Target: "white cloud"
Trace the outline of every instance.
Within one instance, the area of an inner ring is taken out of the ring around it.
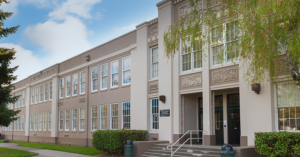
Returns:
[[[16,59],[11,62],[11,67],[19,66],[20,67],[16,70],[15,75],[17,75],[17,81],[26,78],[30,75],[35,73],[43,69],[43,67],[41,63],[37,57],[33,55],[32,51],[22,48],[21,46],[10,43],[2,43],[1,45],[0,43],[0,47],[10,48],[14,48],[17,52],[15,56],[16,56]]]
[[[116,32],[125,31],[130,31],[136,29],[136,26],[139,25],[135,23],[127,26],[120,27],[117,27],[112,30],[115,30]]]
[[[2,3],[0,7],[0,9],[4,10],[2,11],[10,12],[14,12],[14,14],[17,14],[17,9],[18,1],[16,0],[12,0],[10,3],[6,4],[7,3]]]

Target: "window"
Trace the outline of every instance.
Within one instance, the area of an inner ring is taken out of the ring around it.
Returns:
[[[110,114],[111,118],[111,129],[113,130],[118,129],[118,104],[111,104],[111,116]]]
[[[151,99],[151,129],[154,130],[158,130],[159,128],[159,103],[158,99]]]
[[[92,106],[91,109],[91,130],[96,130],[97,128],[97,106]]]
[[[236,49],[237,39],[237,22],[233,22],[231,23],[227,23],[217,27],[213,28],[212,33],[212,40],[211,44],[212,50],[212,65],[216,65],[229,63],[238,59],[238,53]]]
[[[37,128],[37,122],[38,118],[37,120],[37,114],[34,114],[34,129],[36,132]]]
[[[33,116],[34,115],[30,114],[30,131],[34,130],[33,129],[33,124],[34,126],[33,120]]]
[[[10,125],[10,131],[14,130],[12,129],[13,125],[12,123],[14,122],[11,122]]]
[[[300,131],[300,92],[293,82],[288,82],[284,83],[276,84],[277,106],[278,126],[278,130],[283,131],[287,130],[290,131]]]
[[[70,96],[71,88],[71,79],[70,81],[71,77],[69,76],[67,76],[66,79],[66,97],[69,97]]]
[[[106,89],[107,89],[107,82],[108,68],[108,64],[107,63],[102,65],[101,66],[101,84],[100,82],[101,86],[101,90]]]
[[[194,38],[195,42],[195,46],[191,45],[191,38],[193,37],[186,37],[185,42],[181,41],[181,72],[190,71],[196,70],[202,68],[202,50],[201,37],[196,37]]]
[[[95,68],[92,68],[91,72],[92,70],[91,82],[92,80],[91,85],[91,91],[94,92],[92,91],[97,91],[97,87],[98,77],[98,67],[93,67]]]
[[[20,115],[17,120],[17,130],[20,131]]]
[[[21,107],[21,103],[22,95],[20,92],[19,95],[20,96],[18,100],[18,107]]]
[[[24,115],[22,115],[21,118],[21,126],[20,130],[23,131],[24,127]]]
[[[43,114],[43,130],[46,131],[47,127],[46,128],[47,122],[47,113],[45,111]]]
[[[38,87],[35,87],[35,103],[38,103]]]
[[[77,109],[72,109],[72,130],[75,131],[77,130]]]
[[[131,82],[131,58],[130,56],[126,56],[128,57],[124,57],[122,60],[123,62],[122,69],[123,73],[122,74],[123,81],[123,85],[130,84]]]
[[[41,131],[42,129],[42,113],[39,113],[39,117],[38,130]]]
[[[17,120],[15,120],[14,123],[14,131],[17,131]]]
[[[100,105],[100,130],[106,130],[107,128],[107,105]]]
[[[76,73],[77,74],[73,74],[72,83],[73,88],[72,89],[72,94],[73,96],[77,95],[77,90],[78,78],[78,74]]]
[[[23,91],[22,94],[21,100],[22,99],[21,105],[23,108],[25,101],[25,91]]]
[[[11,103],[11,109],[13,109],[13,103]]]
[[[59,130],[63,130],[63,110],[60,110],[59,113]]]
[[[52,100],[52,82],[50,82],[49,85],[49,100]]]
[[[114,61],[112,61],[111,64],[111,87],[117,87],[118,85],[118,60]]]
[[[59,97],[62,98],[64,97],[64,78],[62,78],[61,77],[60,82],[59,88],[60,86],[59,90],[60,88],[59,93]]]
[[[85,71],[84,71],[80,73],[80,94],[84,94],[85,92],[85,82],[86,76],[85,75]]]
[[[48,84],[46,84],[48,83],[44,84],[44,101],[46,102],[48,98]]]
[[[69,131],[70,123],[69,125],[70,115],[70,110],[68,109],[66,110],[65,111],[65,131]]]
[[[150,73],[151,78],[157,78],[158,76],[158,47],[153,47],[155,48],[151,48],[151,53],[150,58],[151,56],[151,62],[150,60],[151,64],[151,75]]]
[[[48,129],[50,132],[51,128],[51,112],[52,111],[48,112]]]
[[[130,102],[124,102],[122,105],[122,110],[123,110],[122,114],[123,114],[122,120],[123,124],[122,128],[126,129],[130,129]]]
[[[39,102],[43,102],[43,86],[42,84],[39,88],[40,94],[39,98]]]
[[[85,118],[85,108],[80,108],[79,113],[80,113],[79,118],[79,130],[84,130],[85,124],[85,120],[84,122]]]

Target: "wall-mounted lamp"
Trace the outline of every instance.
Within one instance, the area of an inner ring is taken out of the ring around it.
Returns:
[[[260,94],[259,93],[261,89],[260,83],[256,83],[251,85],[252,87],[252,91],[255,91],[256,94]]]
[[[166,102],[166,97],[164,95],[160,95],[162,96],[159,96],[159,100],[164,103]]]
[[[85,57],[86,61],[89,62],[90,60],[90,55],[89,55]]]

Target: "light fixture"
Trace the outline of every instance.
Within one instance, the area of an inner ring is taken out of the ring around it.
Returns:
[[[252,91],[255,91],[256,94],[260,94],[259,93],[261,89],[260,83],[256,83],[251,85],[252,87]]]
[[[166,96],[164,95],[160,95],[159,98],[160,101],[164,103],[166,102]]]

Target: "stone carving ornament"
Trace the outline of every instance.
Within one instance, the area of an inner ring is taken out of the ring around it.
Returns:
[[[180,8],[179,12],[180,16],[181,17],[185,15],[185,14],[191,10],[191,6],[188,4]],[[197,10],[202,10],[203,9],[202,6],[202,1],[198,1],[197,6]]]
[[[238,71],[236,70],[238,70],[236,67],[235,69],[231,69],[227,70],[217,71],[212,73],[212,83],[218,83],[230,81],[238,80]]]
[[[202,76],[200,73],[199,75],[189,76],[182,78],[182,87],[198,86],[202,84]]]

